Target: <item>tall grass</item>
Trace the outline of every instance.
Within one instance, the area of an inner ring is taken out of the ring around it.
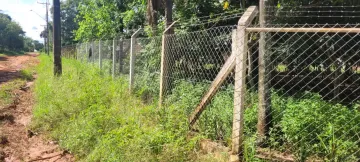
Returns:
[[[138,99],[129,94],[127,82],[121,78],[113,79],[108,75],[103,73],[96,68],[88,64],[84,64],[74,60],[63,59],[63,75],[57,78],[52,76],[52,62],[48,56],[40,56],[41,62],[37,70],[38,76],[35,86],[35,91],[37,104],[34,110],[34,116],[33,127],[39,131],[46,131],[51,132],[50,136],[58,140],[61,147],[65,148],[77,156],[78,160],[91,161],[189,161],[199,137],[187,138],[188,134],[187,115],[180,109],[174,109],[170,107],[165,109],[160,109],[153,105],[145,105]]]
[[[64,59],[63,74],[60,78],[53,78],[51,59],[46,56],[40,56],[41,63],[37,70],[39,75],[35,87],[37,104],[34,113],[34,128],[40,131],[50,131],[52,137],[59,140],[60,145],[76,155],[82,160],[87,161],[192,161],[201,160],[196,153],[198,140],[204,137],[221,142],[225,145],[230,146],[231,142],[233,95],[233,86],[229,85],[218,92],[199,119],[197,126],[201,135],[189,134],[187,118],[198,103],[209,85],[208,83],[196,83],[179,80],[175,83],[175,87],[167,98],[166,107],[161,109],[149,102],[144,103],[141,99],[133,96],[144,96],[137,93],[154,93],[157,89],[150,86],[143,87],[149,83],[137,84],[136,95],[129,94],[127,81],[123,78],[112,79],[107,72],[101,71],[92,65],[83,63],[73,60]],[[272,149],[283,152],[292,152],[299,161],[314,157],[325,160],[352,161],[360,157],[358,137],[360,130],[360,114],[358,110],[358,105],[347,106],[331,103],[322,99],[320,95],[307,92],[301,98],[285,96],[279,91],[271,91],[273,121],[267,145]],[[244,159],[248,161],[259,161],[253,156],[257,153],[255,143],[258,101],[256,92],[249,92],[246,94]],[[150,82],[146,78],[143,82]]]

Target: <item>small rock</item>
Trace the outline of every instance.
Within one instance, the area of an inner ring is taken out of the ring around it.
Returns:
[[[4,151],[2,150],[0,150],[0,161],[5,161],[6,155]]]
[[[53,145],[54,144],[58,144],[58,142],[56,141],[51,141],[48,143]]]
[[[28,138],[30,138],[34,136],[35,135],[31,130],[27,130],[27,134]]]
[[[8,143],[9,142],[6,136],[2,135],[1,137],[0,135],[0,144],[4,145]]]

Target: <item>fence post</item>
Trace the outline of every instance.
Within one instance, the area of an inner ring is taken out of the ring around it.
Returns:
[[[88,52],[88,42],[85,42],[85,52],[83,49],[84,43],[80,44],[82,45],[79,50],[81,50],[82,56],[81,57],[81,61],[83,61],[88,58],[86,57]]]
[[[129,91],[132,92],[134,81],[134,75],[135,61],[136,57],[135,56],[136,38],[139,33],[141,29],[141,28],[137,30],[131,37],[131,41],[130,62],[130,76],[129,87]]]
[[[98,51],[99,55],[99,67],[101,71],[102,69],[102,60],[101,47],[101,38],[99,41],[99,53]]]
[[[119,75],[122,73],[123,69],[123,59],[122,61],[123,57],[123,41],[122,37],[119,41],[119,57],[118,55],[119,59],[118,57],[119,63]]]
[[[112,62],[112,77],[115,78],[116,63],[116,42],[114,37],[113,42],[113,46],[112,57],[113,55]]]
[[[260,32],[259,47],[259,84],[258,91],[259,95],[258,114],[258,118],[257,129],[258,137],[257,142],[258,140],[258,145],[261,145],[264,141],[269,131],[269,128],[271,124],[271,101],[269,85],[270,85],[270,80],[269,78],[271,70],[268,70],[272,67],[268,64],[270,63],[269,58],[271,57],[265,54],[266,43],[265,39],[266,35],[265,32]],[[260,16],[259,14],[260,27],[263,28],[265,27],[266,21],[265,19],[266,15],[265,1],[264,0],[260,0]]]
[[[247,57],[248,53],[247,51],[248,33],[246,32],[246,28],[252,21],[257,13],[257,6],[250,6],[247,10],[243,15],[239,21],[237,29],[233,30],[232,35],[232,53],[235,54],[236,59],[235,72],[234,102],[233,117],[232,140],[232,150],[230,158],[230,162],[240,161],[239,155],[240,155],[242,151],[242,147],[244,139],[243,135],[244,127],[244,116],[245,106],[246,84]]]
[[[90,49],[91,53],[91,58],[89,59],[93,65],[94,64],[95,64],[94,50],[94,45],[95,41],[92,41],[91,44],[91,48],[90,46],[91,50]]]
[[[164,99],[164,96],[166,92],[168,89],[168,68],[168,58],[166,50],[167,50],[166,43],[166,37],[167,31],[171,29],[172,27],[177,21],[174,21],[169,27],[164,30],[162,37],[162,41],[161,58],[161,68],[160,85],[159,102],[159,107],[161,107]]]

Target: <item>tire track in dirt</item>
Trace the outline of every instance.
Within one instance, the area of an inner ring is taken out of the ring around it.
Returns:
[[[63,162],[74,161],[73,157],[65,151],[59,149],[59,147],[56,142],[47,140],[43,135],[34,133],[28,129],[31,122],[32,110],[34,103],[34,99],[32,90],[33,86],[33,82],[28,82],[21,87],[17,87],[13,92],[14,96],[12,104],[6,106],[2,108],[0,106],[0,161],[10,162],[25,161],[36,161],[49,162],[47,161],[56,162]],[[21,76],[19,71],[24,68],[31,66],[35,66],[39,61],[35,52],[20,56],[0,56],[0,86],[5,83],[17,78]]]

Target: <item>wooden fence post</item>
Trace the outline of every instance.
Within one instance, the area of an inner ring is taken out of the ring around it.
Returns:
[[[141,29],[141,28],[137,30],[131,37],[131,41],[130,56],[130,71],[129,76],[130,74],[129,87],[129,91],[132,92],[134,81],[134,77],[135,59],[136,59],[135,52],[136,42],[136,38],[139,33]]]
[[[102,60],[101,47],[101,38],[99,41],[99,53],[98,51],[99,55],[99,67],[101,71],[102,69]]]
[[[264,32],[260,32],[259,47],[259,81],[258,94],[259,92],[258,117],[257,129],[258,137],[258,144],[261,145],[264,141],[269,130],[269,128],[271,124],[271,99],[269,85],[270,85],[270,81],[269,77],[271,72],[270,67],[271,69],[271,65],[269,65],[270,61],[269,60],[271,56],[267,55],[266,54],[266,39],[265,41],[266,33]],[[259,14],[260,27],[263,28],[265,27],[266,21],[265,19],[266,15],[265,1],[264,0],[260,0],[260,16]]]
[[[167,50],[166,43],[166,38],[167,30],[168,32],[177,21],[174,21],[169,27],[164,30],[162,37],[162,41],[161,58],[161,68],[160,81],[160,85],[159,102],[159,107],[161,107],[164,99],[164,96],[166,92],[168,89],[169,82],[168,81],[168,73],[169,75],[168,66],[168,58],[166,50]]]
[[[246,31],[246,28],[253,20],[257,13],[257,6],[250,6],[247,10],[243,15],[239,21],[237,29],[233,30],[232,37],[232,54],[234,54],[236,58],[235,73],[234,101],[233,117],[232,140],[232,152],[230,157],[230,161],[240,161],[239,155],[241,154],[244,139],[243,135],[244,125],[245,98],[246,92],[246,78],[247,62],[246,64],[248,52],[247,50],[248,34]]]

